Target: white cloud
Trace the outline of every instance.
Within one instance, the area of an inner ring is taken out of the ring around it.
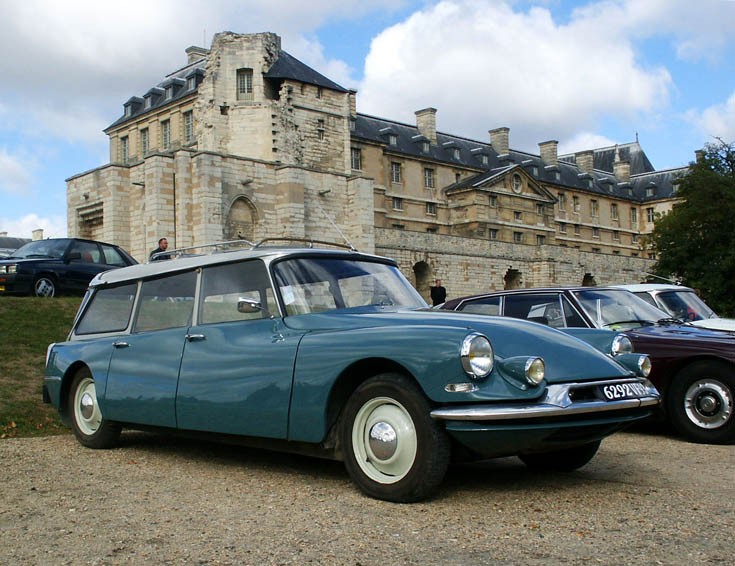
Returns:
[[[31,181],[31,176],[29,172],[32,168],[32,160],[16,155],[11,154],[5,149],[0,149],[0,193],[5,193],[17,195],[28,192]]]
[[[601,148],[614,146],[616,142],[607,137],[591,132],[578,132],[571,138],[560,143],[558,148],[559,154],[570,154],[579,151],[588,150],[594,148]]]
[[[711,106],[702,111],[690,110],[687,114],[688,120],[695,125],[710,142],[714,142],[714,138],[719,138],[728,143],[735,141],[735,91],[726,102]]]
[[[44,238],[53,237],[65,237],[67,234],[67,227],[66,218],[62,216],[40,217],[36,214],[28,214],[19,219],[10,219],[0,217],[0,232],[7,232],[9,237],[31,238],[34,230],[42,229]]]
[[[526,12],[516,11],[508,4],[486,0],[448,0],[415,13],[405,21],[384,31],[373,40],[365,67],[365,79],[360,89],[359,108],[366,112],[411,121],[416,110],[429,106],[438,107],[438,130],[460,132],[485,139],[487,130],[500,126],[511,126],[511,145],[519,149],[535,149],[536,143],[551,137],[562,140],[581,130],[594,128],[603,116],[632,120],[641,113],[658,111],[668,104],[671,76],[664,67],[646,68],[637,58],[632,42],[615,29],[599,27],[598,22],[587,17],[574,18],[565,24],[556,23],[548,10],[536,6]]]

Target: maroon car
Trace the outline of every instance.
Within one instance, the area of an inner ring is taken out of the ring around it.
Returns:
[[[735,441],[735,334],[699,328],[676,319],[623,289],[595,287],[520,289],[495,292],[450,300],[442,305],[441,309],[528,319],[563,330],[569,328],[599,328],[623,331],[629,336],[637,352],[649,354],[653,367],[649,378],[663,395],[663,407],[669,420],[676,430],[691,441],[726,445]]]

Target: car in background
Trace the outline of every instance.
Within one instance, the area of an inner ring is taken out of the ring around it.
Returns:
[[[76,238],[50,238],[30,242],[14,251],[10,256],[0,260],[0,295],[33,295],[41,297],[52,297],[61,293],[83,294],[91,280],[101,272],[136,264],[138,262],[119,246],[96,241]]]
[[[693,289],[684,286],[669,284],[630,284],[613,286],[628,290],[651,304],[668,313],[673,317],[700,327],[726,331],[735,332],[735,319],[721,318],[701,299]]]
[[[690,440],[703,443],[726,444],[735,442],[735,335],[685,324],[624,289],[609,287],[560,287],[500,291],[450,300],[443,305],[442,309],[526,319],[559,329],[584,328],[612,329],[625,332],[632,341],[635,351],[649,354],[653,365],[650,378],[663,397],[662,406],[668,419],[677,431]]]
[[[82,445],[96,449],[115,446],[124,427],[203,433],[233,441],[343,460],[355,484],[371,497],[400,502],[418,501],[437,490],[452,459],[518,456],[530,467],[571,471],[591,460],[603,438],[649,415],[661,402],[658,393],[646,378],[651,367],[647,355],[627,353],[608,357],[587,343],[550,328],[524,321],[432,311],[391,259],[346,250],[255,246],[245,249],[185,257],[143,264],[103,273],[91,282],[67,341],[48,346],[43,398],[59,411]]]

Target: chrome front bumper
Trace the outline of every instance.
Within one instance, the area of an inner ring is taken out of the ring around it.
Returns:
[[[494,421],[568,416],[626,410],[658,406],[661,401],[660,394],[648,380],[641,378],[575,383],[554,384],[547,386],[545,396],[531,403],[515,403],[463,405],[435,409],[429,414],[435,419],[461,421]],[[644,385],[647,394],[636,398],[613,400],[603,400],[595,397],[594,391],[602,386],[634,383]]]

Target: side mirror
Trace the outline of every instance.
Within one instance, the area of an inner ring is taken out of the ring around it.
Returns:
[[[81,260],[82,256],[80,252],[72,252],[67,255],[66,259],[66,263],[77,260]]]
[[[237,305],[237,309],[239,313],[244,314],[250,314],[262,312],[263,310],[262,304],[258,301],[241,297],[238,300]]]

